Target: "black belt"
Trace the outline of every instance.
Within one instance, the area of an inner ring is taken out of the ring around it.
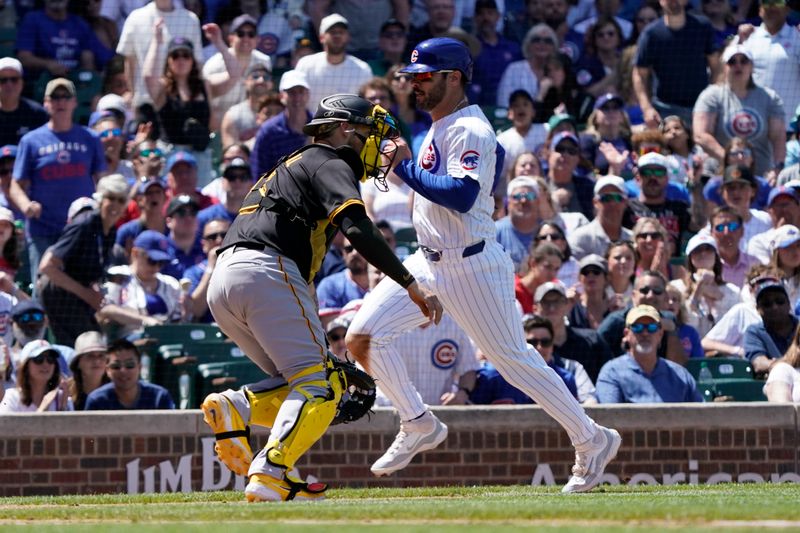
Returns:
[[[463,249],[461,256],[463,259],[481,253],[485,247],[485,241],[482,240]],[[437,262],[442,259],[442,251],[433,249],[423,245],[419,246],[428,261]]]
[[[220,249],[217,253],[218,257],[222,253],[230,249],[234,252],[240,249],[245,249],[259,251],[264,251],[266,247],[264,244],[249,242],[240,242],[229,246],[223,249]]]

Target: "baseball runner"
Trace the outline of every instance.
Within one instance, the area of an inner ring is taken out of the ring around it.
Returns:
[[[464,93],[473,66],[467,48],[456,39],[432,38],[416,45],[409,65],[400,71],[413,75],[412,83],[418,107],[429,112],[433,121],[415,164],[406,145],[399,142],[394,171],[416,192],[412,220],[422,247],[403,263],[420,283],[430,287],[450,314],[507,381],[529,395],[566,430],[576,450],[576,462],[563,492],[585,492],[597,485],[607,464],[615,457],[622,440],[616,431],[599,426],[587,416],[556,373],[548,367],[538,352],[526,342],[514,297],[513,266],[510,257],[495,240],[492,193],[498,176],[496,160],[497,141],[491,126],[477,105],[469,105]],[[401,415],[401,428],[389,450],[370,467],[375,476],[387,475],[405,467],[417,453],[434,448],[447,438],[447,427],[431,413],[410,381],[393,339],[427,320],[394,280],[384,279],[368,296],[350,326],[347,336],[348,349],[373,377]]]
[[[303,128],[314,142],[290,155],[257,181],[246,197],[221,246],[216,267],[210,281],[207,298],[210,310],[220,327],[267,375],[284,378],[289,386],[288,393],[275,414],[267,444],[251,461],[245,494],[248,501],[314,500],[324,498],[324,484],[309,485],[287,474],[298,460],[324,433],[334,417],[346,383],[327,356],[325,333],[318,318],[310,284],[334,235],[340,228],[363,257],[388,275],[418,307],[420,313],[439,323],[442,309],[438,299],[420,285],[395,256],[374,224],[368,219],[358,186],[368,176],[384,180],[386,169],[381,169],[381,144],[397,135],[394,120],[382,108],[354,95],[333,95],[321,101],[314,119]],[[217,453],[222,455],[236,449],[225,436],[245,429],[242,419],[223,394],[207,398],[202,408],[218,439]],[[269,410],[269,391],[263,391],[265,402],[251,400],[251,410]],[[259,413],[250,412],[250,419],[259,419]]]

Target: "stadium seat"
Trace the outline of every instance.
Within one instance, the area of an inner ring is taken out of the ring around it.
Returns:
[[[508,109],[504,107],[488,106],[482,106],[482,110],[496,132],[500,132],[511,127],[512,123],[508,118]]]
[[[197,367],[197,360],[184,354],[183,345],[179,344],[161,345],[151,363],[153,382],[167,389],[175,402],[178,409],[198,408],[195,396],[195,379]]]
[[[197,369],[196,392],[196,398],[201,399],[213,392],[219,392],[229,389],[236,389],[244,385],[262,380],[267,376],[257,365],[248,359],[242,361],[200,364]]]
[[[16,39],[17,31],[15,27],[11,28],[4,28],[0,29],[0,57],[15,57]]]
[[[148,339],[158,345],[175,344],[180,344],[224,339],[224,336],[218,326],[211,324],[166,324],[168,325],[150,326],[144,328],[142,339]]]
[[[695,379],[699,380],[700,370],[704,362],[714,378],[715,379],[729,379],[733,378],[754,380],[754,374],[749,361],[737,358],[732,358],[720,357],[718,358],[695,358],[691,359],[687,362],[686,367]]]
[[[763,392],[764,382],[751,379],[741,379],[731,378],[729,379],[715,379],[714,382],[698,382],[698,388],[705,402],[713,402],[717,398],[723,397],[728,401],[750,402],[757,401],[767,401]]]
[[[401,248],[405,248],[407,251],[407,255],[413,254],[419,247],[417,240],[416,232],[413,227],[399,229],[395,233],[396,247],[399,253]]]

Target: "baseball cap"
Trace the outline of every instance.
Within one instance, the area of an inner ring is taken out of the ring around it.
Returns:
[[[18,149],[16,145],[6,145],[0,148],[0,159],[9,158],[16,158],[17,156]]]
[[[722,59],[723,63],[727,63],[732,57],[738,54],[744,55],[751,63],[754,59],[752,53],[748,49],[743,46],[737,44],[729,46],[725,49],[722,55]]]
[[[255,72],[262,71],[268,73],[266,74],[271,74],[271,70],[270,65],[262,61],[258,61],[254,63],[247,69],[246,74],[248,76]]]
[[[800,231],[795,225],[786,224],[774,230],[773,237],[771,241],[771,248],[774,250],[788,247],[800,241]]]
[[[396,18],[389,18],[381,25],[380,30],[381,35],[387,28],[393,27],[399,27],[404,32],[408,31],[407,30],[406,26]]]
[[[197,168],[197,162],[194,156],[190,152],[182,150],[179,150],[171,155],[167,161],[166,172],[168,173],[172,170],[173,166],[179,163],[187,163],[196,168]]]
[[[495,0],[477,0],[475,3],[475,12],[481,9],[491,9],[498,10],[497,4]]]
[[[72,96],[76,96],[76,91],[75,86],[72,81],[65,78],[56,78],[47,83],[45,91],[45,97],[50,97],[54,91],[60,87],[66,89]]]
[[[174,257],[167,237],[161,233],[153,230],[145,230],[136,237],[133,243],[133,247],[145,250],[149,259],[156,261],[171,261]]]
[[[81,213],[88,210],[91,211],[98,209],[98,203],[91,197],[79,197],[70,204],[67,217],[68,223],[72,221]]]
[[[779,280],[771,279],[767,279],[763,281],[756,284],[755,298],[757,302],[763,293],[769,290],[781,290],[788,298],[788,292],[783,282]]]
[[[685,251],[685,255],[690,255],[693,251],[702,246],[711,246],[718,253],[718,247],[716,242],[714,238],[707,234],[697,234],[692,237],[688,242]]]
[[[330,333],[334,330],[338,328],[343,328],[346,330],[352,322],[353,314],[349,314],[345,316],[340,315],[327,324],[326,333]]]
[[[633,324],[638,320],[645,317],[649,317],[659,324],[661,321],[661,316],[659,312],[655,307],[648,305],[638,305],[628,311],[625,322],[626,326]]]
[[[193,54],[194,48],[192,41],[184,37],[175,37],[170,40],[168,47],[168,55],[170,55],[176,51],[181,50],[186,50]]]
[[[122,97],[112,92],[101,97],[97,104],[96,109],[99,111],[106,111],[104,110],[114,111],[126,116],[127,108]]]
[[[251,16],[247,14],[242,14],[233,19],[229,29],[229,33],[234,33],[240,28],[244,25],[249,24],[256,28],[257,28],[257,21]]]
[[[579,140],[572,132],[563,131],[556,134],[552,139],[550,145],[550,150],[555,150],[558,145],[565,140],[569,140],[579,147]]]
[[[519,176],[508,182],[507,188],[507,196],[510,196],[515,189],[519,187],[528,187],[534,190],[537,196],[539,195],[539,187],[537,182],[534,178],[527,176]]]
[[[46,315],[46,313],[42,305],[37,300],[31,299],[29,300],[20,300],[11,310],[10,315],[12,320],[16,320],[23,315],[30,312],[38,312]]]
[[[14,70],[20,74],[23,74],[23,68],[21,62],[15,58],[11,57],[4,57],[0,59],[0,70],[6,69],[10,69]]]
[[[13,212],[9,209],[5,207],[0,206],[0,221],[5,221],[10,223],[13,225],[15,221]]]
[[[593,191],[595,196],[599,195],[601,190],[606,187],[612,187],[616,189],[622,194],[627,196],[627,193],[624,179],[615,175],[609,175],[601,177],[595,184]]]
[[[59,358],[62,356],[59,350],[44,339],[29,341],[23,348],[20,353],[18,361],[21,364],[42,354],[48,352],[52,352]]]
[[[511,106],[515,100],[519,98],[523,98],[527,100],[533,104],[533,99],[528,91],[524,89],[517,89],[512,92],[509,97],[509,106]]]
[[[140,182],[137,188],[137,194],[142,195],[146,194],[149,189],[155,186],[159,187],[163,190],[167,190],[165,185],[159,178],[155,178]]]
[[[594,104],[594,109],[596,110],[601,108],[609,102],[613,102],[617,103],[620,107],[624,107],[624,100],[619,96],[612,93],[605,93],[597,98]]]
[[[534,296],[534,300],[537,304],[543,299],[545,295],[553,291],[557,292],[566,298],[566,288],[564,284],[560,281],[551,281],[543,284],[538,287],[535,292]]]
[[[722,183],[723,186],[728,183],[741,182],[747,183],[753,187],[757,187],[757,183],[752,173],[749,168],[743,165],[730,165],[725,168]]]
[[[238,157],[231,160],[228,164],[223,165],[222,170],[223,176],[226,176],[229,170],[241,169],[250,172],[251,168],[249,164],[242,158]]]
[[[292,88],[300,86],[310,90],[306,75],[304,72],[296,70],[289,70],[282,75],[279,84],[279,91],[287,91]]]
[[[548,130],[551,131],[558,127],[558,126],[564,122],[570,122],[575,128],[577,125],[576,119],[572,115],[564,113],[559,113],[561,114],[556,114],[551,117],[548,122]]]
[[[658,166],[664,168],[668,168],[668,162],[665,156],[659,153],[655,152],[649,152],[638,158],[637,165],[638,168],[641,168],[649,166]]]
[[[319,32],[321,34],[327,33],[333,26],[338,25],[349,26],[348,20],[342,15],[337,13],[333,13],[323,18],[320,23]]]
[[[187,206],[194,210],[195,213],[199,212],[200,207],[196,200],[189,195],[183,195],[177,196],[170,201],[168,205],[167,212],[167,216],[172,216],[180,209]]]
[[[74,344],[74,349],[73,358],[75,358],[86,353],[102,351],[106,351],[108,346],[105,338],[99,331],[86,331],[77,337]]]
[[[111,118],[118,121],[118,114],[109,109],[107,110],[100,110],[92,112],[89,119],[88,123],[88,127],[93,128],[99,121],[106,119]]]
[[[767,207],[770,207],[776,199],[782,196],[786,196],[790,198],[796,202],[796,203],[800,203],[800,198],[798,198],[797,191],[793,187],[789,187],[785,185],[773,188],[770,192],[767,203]]]
[[[589,266],[595,266],[599,268],[605,272],[607,272],[607,266],[606,262],[604,258],[596,254],[590,254],[583,257],[579,262],[579,273],[585,268]]]

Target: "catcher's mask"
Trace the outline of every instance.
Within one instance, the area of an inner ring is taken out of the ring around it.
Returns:
[[[364,173],[361,177],[362,182],[369,178],[374,178],[378,188],[384,191],[388,190],[386,183],[386,175],[396,154],[396,146],[394,141],[399,135],[397,122],[384,108],[356,95],[346,94],[338,94],[324,98],[320,103],[313,119],[302,129],[307,135],[318,136],[333,130],[343,122],[369,126],[369,131],[366,136],[354,129],[349,131],[358,137],[364,144],[360,155],[364,166]]]

